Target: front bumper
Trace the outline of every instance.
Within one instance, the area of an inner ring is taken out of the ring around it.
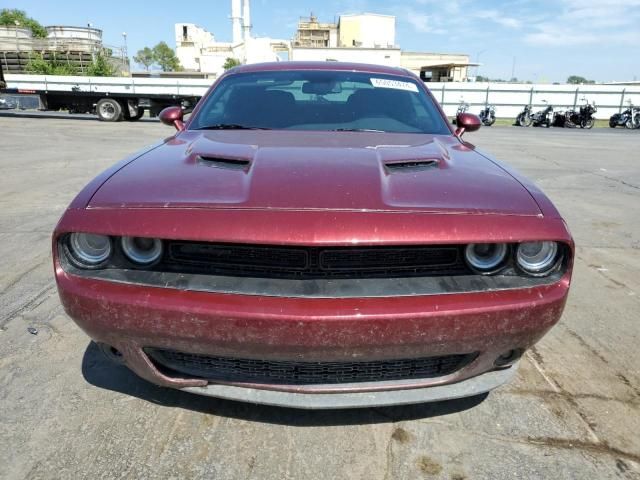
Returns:
[[[266,404],[304,408],[336,408],[413,403],[463,397],[485,392],[509,380],[516,368],[496,370],[495,359],[514,349],[526,349],[539,340],[560,318],[568,292],[570,273],[554,284],[527,289],[436,295],[370,298],[291,298],[225,294],[123,284],[74,276],[56,264],[56,276],[60,297],[67,312],[89,336],[120,351],[127,366],[141,377],[155,384],[202,394]],[[161,371],[145,352],[144,348],[160,348],[220,357],[308,361],[344,361],[397,359],[473,353],[478,353],[473,361],[452,374],[441,377],[407,381],[324,385],[301,385],[221,383]]]

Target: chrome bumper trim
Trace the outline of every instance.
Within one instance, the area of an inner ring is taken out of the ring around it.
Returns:
[[[370,392],[322,393],[297,393],[214,384],[210,384],[204,387],[189,387],[181,390],[192,393],[226,399],[274,406],[307,409],[334,409],[389,406],[443,401],[472,396],[488,392],[512,380],[517,370],[517,364],[506,369],[492,371],[455,383],[424,388]]]

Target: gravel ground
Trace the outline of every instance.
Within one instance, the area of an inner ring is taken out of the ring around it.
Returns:
[[[544,340],[524,357],[516,381],[482,398],[408,407],[324,412],[308,412],[235,403],[158,388],[105,361],[86,337],[62,311],[53,281],[50,253],[50,233],[67,204],[88,180],[123,156],[172,132],[156,122],[105,124],[81,116],[4,114],[0,114],[1,143],[0,210],[0,413],[0,478],[115,478],[394,479],[609,478],[640,479],[640,181],[640,131],[528,129],[495,126],[467,135],[467,139],[531,176],[554,201],[567,220],[578,244],[573,288],[563,319]]]

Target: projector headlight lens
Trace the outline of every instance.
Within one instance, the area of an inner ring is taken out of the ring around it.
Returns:
[[[496,270],[504,261],[507,255],[508,248],[506,244],[502,243],[480,243],[476,244],[469,244],[465,250],[465,257],[468,264],[474,269],[484,273],[489,273]]]
[[[128,259],[137,264],[142,265],[149,265],[155,262],[161,257],[163,249],[161,240],[152,238],[134,237],[123,237],[121,241],[122,250]]]
[[[543,275],[549,273],[551,269],[555,266],[558,252],[558,243],[550,241],[543,241],[541,242],[528,242],[520,244],[517,249],[517,263],[520,268],[526,272],[533,275]]]
[[[110,257],[112,250],[111,241],[108,236],[83,233],[71,233],[69,240],[69,245],[70,251],[76,261],[85,266],[94,267],[103,263]]]

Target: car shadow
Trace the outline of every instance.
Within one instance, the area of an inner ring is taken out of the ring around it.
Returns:
[[[90,342],[85,352],[82,363],[82,374],[87,382],[96,387],[132,396],[161,406],[180,408],[202,413],[264,423],[293,426],[332,426],[389,423],[435,417],[461,412],[472,408],[483,402],[489,394],[484,394],[462,399],[404,406],[329,410],[306,410],[260,405],[214,398],[156,386],[142,379],[125,367],[117,365],[106,359],[94,342]]]

